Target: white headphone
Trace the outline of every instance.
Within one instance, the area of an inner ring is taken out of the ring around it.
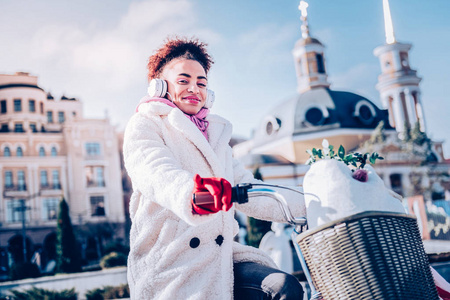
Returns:
[[[167,93],[168,95],[167,88],[167,82],[164,80],[157,78],[155,78],[150,81],[148,89],[148,93],[150,97],[165,97]],[[209,109],[213,106],[215,99],[215,93],[211,90],[207,89],[207,95],[204,107]]]

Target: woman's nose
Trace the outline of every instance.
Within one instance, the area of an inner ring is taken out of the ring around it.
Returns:
[[[188,90],[188,91],[198,94],[200,90],[198,86],[194,84],[195,85],[191,85]]]

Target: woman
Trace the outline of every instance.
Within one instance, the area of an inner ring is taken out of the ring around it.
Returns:
[[[200,41],[175,38],[168,41],[150,57],[148,66],[150,85],[149,92],[155,97],[145,96],[127,126],[124,142],[124,153],[125,165],[132,182],[134,191],[130,203],[130,214],[132,221],[130,237],[131,247],[128,264],[128,280],[133,299],[279,299],[300,299],[303,292],[296,278],[277,270],[272,260],[260,250],[233,242],[239,226],[234,218],[234,210],[238,209],[250,216],[283,223],[283,216],[272,199],[263,198],[240,205],[231,203],[231,186],[243,182],[255,182],[253,175],[232,158],[232,151],[229,145],[232,129],[230,123],[219,116],[210,114],[211,92],[208,99],[207,76],[212,60],[206,51],[206,45]],[[215,205],[195,206],[191,200],[193,191],[209,191],[214,197]],[[294,215],[304,215],[304,201],[292,206]]]

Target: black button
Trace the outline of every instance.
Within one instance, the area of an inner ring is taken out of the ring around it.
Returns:
[[[192,248],[196,248],[200,245],[200,241],[199,238],[195,237],[191,239],[190,243],[190,247]]]
[[[219,235],[215,240],[218,245],[221,246],[222,242],[223,244],[224,239],[222,235]]]

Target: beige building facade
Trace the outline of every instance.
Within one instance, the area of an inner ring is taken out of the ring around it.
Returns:
[[[38,86],[38,78],[27,73],[19,72],[13,75],[0,74],[0,225],[0,247],[7,247],[13,237],[21,234],[22,226],[22,207],[26,208],[25,214],[26,236],[33,245],[43,245],[48,237],[55,234],[58,203],[63,196],[69,205],[72,223],[78,225],[107,222],[118,228],[122,227],[125,221],[118,139],[116,131],[108,119],[83,119],[82,103],[78,99],[63,97],[57,100]]]

